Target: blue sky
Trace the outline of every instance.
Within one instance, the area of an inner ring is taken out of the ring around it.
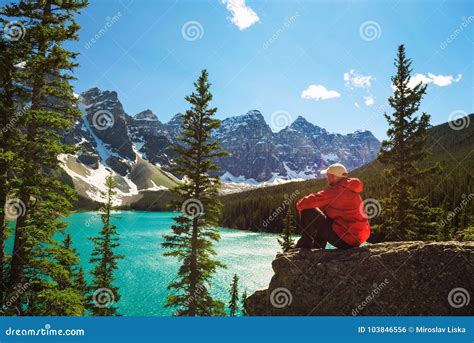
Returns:
[[[393,61],[398,44],[406,44],[407,55],[413,59],[413,76],[428,84],[428,92],[420,108],[431,114],[433,124],[443,123],[460,114],[473,112],[473,74],[474,10],[472,1],[267,1],[219,0],[157,1],[147,0],[93,1],[78,18],[81,40],[70,45],[81,53],[75,75],[78,79],[75,83],[76,91],[81,92],[92,87],[117,91],[127,113],[133,115],[145,109],[152,109],[164,123],[175,114],[188,108],[183,97],[193,91],[193,82],[203,68],[208,69],[218,118],[241,115],[252,109],[259,109],[273,129],[278,130],[301,115],[311,122],[332,132],[345,133],[368,128],[380,139],[384,138],[387,125],[382,113],[388,110],[387,99],[391,92],[390,76],[394,73]]]

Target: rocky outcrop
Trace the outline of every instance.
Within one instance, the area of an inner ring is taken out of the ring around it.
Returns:
[[[277,256],[272,265],[275,273],[267,289],[257,291],[248,298],[245,306],[249,315],[259,316],[328,315],[354,316],[359,315],[474,315],[474,307],[470,298],[474,293],[474,279],[472,275],[474,264],[474,242],[391,242],[375,244],[349,250],[294,250]]]

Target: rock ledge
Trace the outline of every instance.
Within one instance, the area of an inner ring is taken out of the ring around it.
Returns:
[[[281,315],[339,315],[343,316],[370,315],[474,315],[474,309],[471,298],[474,294],[473,268],[474,264],[474,242],[430,242],[412,241],[372,244],[349,250],[293,250],[287,253],[278,255],[271,265],[275,273],[267,289],[259,290],[247,298],[245,306],[250,316]]]

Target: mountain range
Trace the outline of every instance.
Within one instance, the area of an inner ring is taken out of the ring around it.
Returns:
[[[177,113],[170,121],[163,123],[149,108],[133,116],[126,113],[115,91],[103,91],[97,88],[92,88],[79,95],[82,118],[76,121],[74,128],[64,134],[64,140],[81,148],[76,155],[60,156],[64,169],[72,179],[74,186],[82,197],[98,200],[99,191],[103,190],[103,181],[107,173],[112,172],[118,183],[118,197],[121,202],[133,202],[141,192],[165,190],[181,182],[173,173],[173,151],[169,148],[178,142],[182,115]],[[297,117],[290,125],[277,132],[272,131],[259,110],[252,110],[244,115],[229,117],[221,121],[221,127],[213,133],[213,137],[222,142],[223,149],[229,152],[229,156],[217,158],[215,162],[221,167],[219,174],[224,183],[224,193],[265,185],[282,183],[291,180],[311,179],[319,176],[320,170],[335,162],[341,162],[351,170],[366,164],[375,158],[380,148],[380,143],[369,130],[360,130],[346,135],[331,133],[309,122],[302,116]]]

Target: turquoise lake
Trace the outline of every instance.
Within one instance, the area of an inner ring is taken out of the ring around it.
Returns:
[[[172,218],[178,213],[166,212],[121,212],[116,213],[117,218],[113,220],[120,235],[120,247],[116,248],[117,253],[124,255],[124,259],[119,261],[119,269],[116,273],[117,280],[115,284],[120,288],[121,299],[118,303],[119,313],[128,316],[172,316],[173,310],[165,307],[168,283],[175,277],[179,263],[175,258],[162,256],[164,250],[161,246],[163,234],[171,233]],[[276,234],[260,233],[239,230],[220,228],[221,239],[215,246],[218,259],[227,265],[227,269],[219,269],[211,286],[211,292],[215,298],[227,303],[229,299],[229,287],[234,272],[240,277],[240,291],[247,290],[248,295],[257,289],[267,286],[273,274],[271,263],[280,249]],[[97,235],[101,227],[100,217],[94,212],[77,212],[65,219],[69,225],[66,231],[72,235],[75,246],[81,257],[82,265],[86,273],[92,268],[89,262],[90,256],[93,246],[88,237]],[[57,238],[62,240],[62,234],[58,234]]]

